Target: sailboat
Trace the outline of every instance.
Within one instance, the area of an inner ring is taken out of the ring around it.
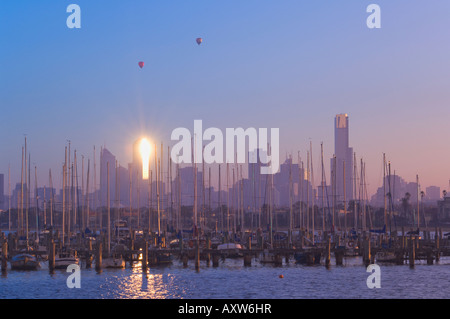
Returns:
[[[262,251],[259,256],[259,261],[264,264],[271,264],[276,263],[276,258],[275,254],[271,253],[268,249],[266,249]]]
[[[16,255],[12,258],[10,262],[12,271],[13,270],[36,270],[40,268],[40,264],[36,257],[30,254],[26,253],[21,253]]]
[[[121,255],[117,254],[112,254],[112,256],[107,258],[103,259],[103,267],[106,268],[116,268],[121,269],[125,268],[125,260]]]
[[[76,254],[72,253],[69,251],[62,251],[56,256],[55,257],[55,269],[67,269],[68,266],[74,264],[78,265],[79,264],[79,260]]]
[[[372,229],[368,230],[370,231],[370,233],[382,234],[386,233],[386,224],[385,224],[382,229]]]
[[[229,258],[232,258],[243,257],[243,248],[241,244],[235,243],[225,243],[217,246],[217,250],[223,255]]]
[[[375,258],[377,263],[378,262],[391,263],[396,262],[396,258],[395,253],[391,251],[387,251],[383,250],[376,253]]]

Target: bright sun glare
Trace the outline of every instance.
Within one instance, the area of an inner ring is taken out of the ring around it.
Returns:
[[[142,160],[142,166],[143,164],[142,171],[142,178],[144,179],[148,179],[149,177],[149,164],[151,149],[151,145],[148,139],[146,138],[142,138],[140,144],[139,148]]]

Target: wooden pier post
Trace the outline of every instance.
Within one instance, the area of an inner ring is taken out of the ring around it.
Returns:
[[[326,267],[330,266],[331,260],[331,242],[329,237],[327,240],[327,253],[326,257],[325,262]]]
[[[280,254],[276,254],[275,257],[275,265],[280,266],[282,265],[282,256]]]
[[[50,244],[49,250],[50,248],[49,255],[49,260],[48,258],[49,264],[49,271],[52,273],[55,267],[55,261],[56,249],[56,245],[53,239],[51,239]]]
[[[244,266],[251,266],[252,256],[250,253],[246,253],[244,256]]]
[[[198,271],[200,268],[200,250],[198,237],[196,241],[195,239],[195,269]]]
[[[312,252],[307,252],[306,255],[306,264],[307,266],[311,266],[314,265],[315,259],[315,254]]]
[[[436,263],[439,262],[440,256],[440,240],[438,236],[437,237],[437,232],[436,230],[435,237],[435,243],[436,253],[435,260],[436,258]]]
[[[220,256],[218,253],[213,253],[212,256],[212,265],[213,267],[217,267],[219,266],[219,262]]]
[[[2,247],[1,267],[1,270],[4,274],[7,270],[7,266],[8,252],[8,244],[6,240],[3,240]]]
[[[404,254],[404,250],[402,248],[401,250],[397,250],[395,251],[396,265],[403,265]]]
[[[148,264],[148,242],[146,238],[144,241],[142,265],[142,269],[145,273],[146,272]]]
[[[182,259],[183,267],[185,267],[185,269],[188,265],[188,260],[189,258],[187,253],[185,252],[183,252],[182,255]]]
[[[404,226],[402,226],[402,239],[401,248],[404,249],[405,249],[405,235]]]
[[[413,239],[411,235],[410,237],[410,241],[411,245],[410,246],[409,263],[410,267],[413,268],[415,264],[415,245],[416,247],[414,240],[415,242],[415,238]]]
[[[90,269],[92,266],[92,259],[91,255],[90,250],[86,250],[85,252],[86,268],[86,269]]]
[[[433,255],[431,249],[428,249],[426,253],[427,257],[427,265],[433,265]]]
[[[206,247],[208,252],[206,254],[206,266],[208,267],[210,266],[211,256],[210,252],[209,251],[211,248],[211,240],[209,234],[206,239]]]
[[[96,258],[96,263],[95,268],[97,272],[101,272],[102,266],[102,253],[103,245],[101,240],[100,240],[97,245]]]
[[[338,266],[342,266],[343,264],[344,250],[342,249],[336,249],[335,252],[336,265]]]

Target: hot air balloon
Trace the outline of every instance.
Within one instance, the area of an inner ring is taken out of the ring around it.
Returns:
[[[144,61],[143,63],[142,61],[138,63],[139,67],[142,69],[144,66]]]
[[[202,42],[204,40],[201,38],[197,38],[196,41],[199,46]]]

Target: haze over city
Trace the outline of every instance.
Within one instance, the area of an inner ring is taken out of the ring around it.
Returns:
[[[450,152],[445,146],[449,93],[447,87],[450,72],[446,60],[449,55],[447,16],[450,6],[445,0],[428,3],[416,1],[377,1],[383,10],[381,30],[369,30],[365,24],[367,2],[348,1],[343,4],[330,1],[314,2],[231,1],[224,3],[198,1],[193,4],[181,2],[167,4],[136,1],[131,4],[78,2],[82,10],[82,29],[68,29],[65,24],[67,4],[44,1],[23,6],[12,2],[0,3],[0,98],[2,126],[0,169],[6,180],[10,164],[12,185],[20,181],[21,149],[26,133],[32,165],[37,165],[39,185],[48,180],[48,169],[54,170],[55,187],[60,188],[60,170],[64,157],[64,149],[70,139],[72,149],[92,160],[92,148],[106,146],[124,166],[132,160],[132,142],[144,135],[170,146],[170,133],[177,127],[193,128],[194,119],[202,119],[205,127],[275,127],[280,128],[280,161],[291,153],[295,161],[299,150],[304,159],[312,141],[314,167],[320,168],[320,143],[324,142],[327,176],[329,180],[329,161],[334,151],[334,116],[346,112],[350,119],[350,146],[366,163],[367,184],[370,196],[382,183],[382,153],[392,164],[392,169],[407,181],[414,181],[418,173],[423,188],[433,185],[448,189],[450,170],[447,164]],[[200,47],[195,42],[196,36],[205,39]],[[145,68],[138,68],[138,61],[145,61]]]

